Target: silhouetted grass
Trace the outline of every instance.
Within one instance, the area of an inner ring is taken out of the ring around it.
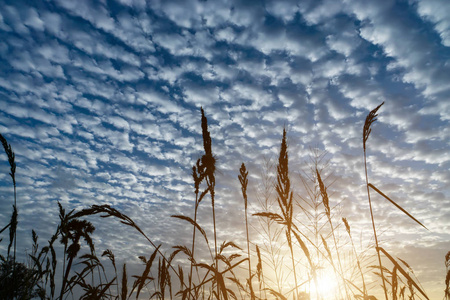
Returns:
[[[201,122],[204,153],[192,168],[192,174],[195,198],[192,215],[172,215],[192,228],[192,243],[188,245],[174,245],[169,255],[163,253],[160,249],[131,218],[109,205],[96,205],[77,211],[67,212],[58,202],[59,220],[54,233],[43,247],[39,246],[37,233],[32,232],[33,245],[28,266],[15,262],[15,248],[17,225],[16,186],[14,153],[4,137],[0,135],[1,140],[9,161],[14,190],[14,201],[11,222],[1,229],[0,234],[9,227],[10,236],[6,258],[1,255],[0,299],[29,299],[33,297],[44,299],[65,299],[78,296],[82,299],[124,299],[137,298],[168,299],[304,299],[322,299],[321,283],[325,280],[338,283],[333,295],[334,299],[376,299],[372,294],[379,285],[368,283],[371,273],[380,276],[385,299],[399,299],[421,297],[428,298],[425,292],[413,275],[412,269],[405,261],[393,257],[379,242],[372,205],[371,190],[375,192],[420,225],[427,228],[393,200],[369,182],[367,161],[368,139],[382,103],[368,114],[363,130],[364,168],[373,234],[375,243],[370,249],[377,258],[378,266],[370,265],[372,261],[365,251],[358,251],[354,244],[348,220],[337,212],[327,191],[326,177],[321,176],[327,163],[321,166],[324,155],[314,151],[310,174],[300,178],[307,194],[296,197],[289,169],[287,133],[283,130],[275,178],[270,178],[271,168],[269,163],[264,177],[262,197],[251,199],[248,194],[248,170],[243,162],[238,173],[238,177],[244,202],[243,211],[244,215],[246,250],[232,241],[218,241],[215,204],[216,198],[216,159],[212,151],[212,142],[205,113],[201,108]],[[138,257],[142,263],[142,273],[129,277],[125,262],[119,276],[113,251],[108,249],[102,252],[112,266],[113,274],[107,274],[105,267],[97,255],[92,236],[96,228],[85,218],[94,216],[116,219],[131,230],[136,230],[148,243],[151,255]],[[211,199],[211,212],[213,229],[214,249],[210,245],[208,234],[197,222],[199,204],[207,198]],[[445,297],[450,300],[450,251],[446,257],[447,276],[445,280]],[[248,219],[248,203],[257,199],[261,210]],[[211,257],[198,257],[197,247],[206,247]],[[249,225],[256,231],[263,242],[250,238]],[[179,254],[188,258],[189,264],[177,264],[175,259]],[[348,239],[339,238],[342,230],[346,231]],[[196,239],[197,231],[202,235],[201,244]],[[80,255],[84,245],[86,243],[88,252]],[[81,271],[74,271],[74,264],[81,266]],[[240,277],[238,270],[244,270],[247,275]],[[14,243],[13,259],[9,251]],[[346,251],[348,243],[352,250]],[[60,243],[63,247],[58,247],[54,243]]]

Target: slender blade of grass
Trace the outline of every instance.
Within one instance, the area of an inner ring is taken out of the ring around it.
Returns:
[[[208,243],[208,241],[206,233],[197,222],[196,222],[191,218],[186,216],[180,215],[171,215],[171,217],[180,219],[188,222],[197,228],[197,230],[199,230],[204,237],[207,243]]]
[[[423,227],[428,230],[429,229],[416,219],[404,209],[394,201],[391,199],[377,188],[373,185],[370,183],[369,182],[369,187],[370,187],[377,192],[382,196],[389,201],[394,205],[400,210],[408,216],[413,220]]]

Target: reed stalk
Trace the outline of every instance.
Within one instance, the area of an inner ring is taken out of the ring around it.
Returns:
[[[378,239],[376,229],[373,212],[371,201],[369,186],[368,171],[367,164],[366,143],[368,139],[371,132],[371,127],[372,123],[376,121],[377,113],[378,109],[385,103],[383,102],[370,112],[366,118],[363,130],[363,140],[364,162],[365,176],[367,193],[368,197],[371,218],[374,235],[375,242],[376,244],[376,248],[380,270],[383,286],[384,293],[385,295],[385,299],[388,300],[387,290],[385,280],[379,247]]]
[[[240,175],[238,175],[238,178],[240,182],[241,186],[241,191],[243,196],[244,202],[245,221],[246,231],[247,246],[248,266],[248,283],[250,291],[250,296],[252,300],[254,300],[255,296],[252,285],[251,263],[250,246],[249,235],[248,224],[247,209],[248,203],[247,192],[248,180],[247,175],[248,177],[248,171],[247,171],[244,163],[242,163],[240,170]]]
[[[277,200],[282,213],[283,218],[286,225],[286,236],[291,256],[292,268],[294,277],[295,287],[295,293],[294,300],[297,299],[299,294],[298,289],[298,283],[295,264],[294,254],[293,252],[292,233],[293,201],[293,192],[291,189],[289,174],[288,161],[288,156],[286,135],[286,131],[287,130],[283,129],[283,135],[280,150],[280,152],[277,169],[277,183],[275,187],[277,194]]]
[[[210,134],[208,130],[207,118],[205,116],[203,108],[201,108],[201,115],[202,113],[201,122],[203,139],[203,143],[205,152],[201,159],[201,163],[204,170],[205,178],[207,185],[211,198],[212,209],[213,225],[214,238],[215,252],[215,274],[218,274],[219,270],[219,265],[217,241],[216,217],[215,210],[215,159],[212,153],[211,140]],[[219,284],[217,286],[217,297],[220,298]]]
[[[16,181],[15,175],[16,171],[15,154],[12,150],[11,146],[4,137],[0,133],[0,140],[4,148],[4,150],[8,158],[8,161],[10,165],[10,171],[9,175],[11,176],[13,184],[13,193],[14,197],[13,212],[10,224],[10,244],[8,247],[8,260],[10,252],[11,242],[14,244],[13,249],[13,278],[15,278],[16,272],[16,241],[17,227],[18,221],[17,204]]]

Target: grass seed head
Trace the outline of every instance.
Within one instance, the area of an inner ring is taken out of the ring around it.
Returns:
[[[382,103],[372,110],[366,118],[363,130],[363,146],[364,152],[366,149],[366,143],[371,132],[371,128],[370,128],[373,122],[375,122],[377,119],[378,114],[376,114],[378,110],[384,103],[383,101]]]

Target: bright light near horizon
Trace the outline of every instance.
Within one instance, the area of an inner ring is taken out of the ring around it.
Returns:
[[[316,296],[315,298],[320,299],[326,300],[329,299],[335,299],[337,294],[339,294],[338,285],[335,276],[327,270],[327,271],[320,272],[318,275],[317,282],[318,287],[317,292],[319,293],[319,297]],[[315,295],[316,291],[314,281],[311,286],[311,295]],[[312,300],[315,297],[311,297]]]

